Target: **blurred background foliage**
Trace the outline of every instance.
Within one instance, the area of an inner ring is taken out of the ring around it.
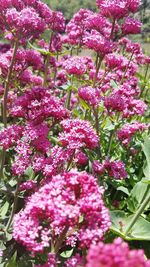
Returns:
[[[96,7],[95,0],[44,0],[52,9],[60,11],[65,15],[66,19],[70,19],[73,15],[76,12],[81,8],[91,9],[92,10],[96,10]]]

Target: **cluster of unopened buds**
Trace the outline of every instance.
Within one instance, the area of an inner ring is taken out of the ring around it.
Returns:
[[[144,55],[140,45],[129,40],[127,35],[140,33],[142,24],[132,16],[138,9],[140,5],[140,0],[96,0],[98,12],[81,9],[73,17],[66,26],[63,14],[52,10],[40,0],[0,0],[0,29],[8,43],[0,45],[0,73],[1,77],[0,94],[3,127],[0,132],[0,147],[2,147],[1,177],[5,170],[12,175],[17,182],[16,197],[20,194],[25,194],[25,203],[12,218],[13,224],[13,238],[27,250],[36,267],[54,267],[58,266],[75,267],[109,267],[113,266],[118,267],[130,266],[135,267],[149,267],[150,263],[145,260],[143,252],[129,249],[128,245],[120,239],[116,239],[112,245],[103,243],[104,237],[111,225],[109,213],[103,198],[105,182],[109,181],[120,182],[127,180],[129,174],[123,157],[116,152],[119,145],[127,154],[132,149],[137,135],[149,130],[149,125],[142,121],[142,117],[147,110],[147,105],[141,97],[141,93],[138,83],[137,73],[140,65],[147,67],[150,63],[150,58]],[[60,254],[69,248],[73,250],[73,255],[66,262]],[[49,41],[41,39],[45,31],[49,32]],[[82,56],[82,49],[90,49],[89,56]],[[32,170],[32,177],[27,177],[30,170]]]

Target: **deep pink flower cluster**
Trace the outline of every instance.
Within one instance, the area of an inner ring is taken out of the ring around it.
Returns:
[[[63,65],[65,69],[69,75],[77,75],[79,76],[85,74],[85,73],[87,69],[86,65],[83,58],[83,61],[81,57],[77,57],[77,56],[75,57],[71,57],[66,60]]]
[[[136,1],[128,0],[106,0],[108,1],[102,0],[96,0],[96,2],[99,8],[100,8],[101,14],[109,18],[113,18],[118,20],[119,19],[123,18],[129,14],[131,11],[132,13],[136,12],[140,4],[140,0],[134,0]]]
[[[44,21],[39,15],[34,8],[30,7],[26,7],[21,10],[22,11],[17,11],[17,9],[15,8],[11,8],[7,10],[6,9],[5,19],[6,19],[9,26],[8,29],[10,29],[13,34],[15,33],[15,36],[20,37],[28,38],[32,36],[37,37],[38,37],[39,34],[43,33],[46,27],[46,25]]]
[[[1,146],[6,150],[15,145],[17,141],[21,138],[23,131],[23,126],[13,125],[1,131],[0,132],[0,146]]]
[[[94,30],[92,30],[91,33],[87,34],[85,38],[84,39],[84,43],[86,47],[93,50],[102,56],[102,57],[106,55],[107,54],[112,53],[113,49],[114,51],[115,46],[114,42],[113,42],[108,39],[107,39],[102,35],[98,32]]]
[[[123,241],[119,238],[118,238],[111,244],[105,244],[101,242],[97,245],[92,245],[88,253],[87,258],[87,262],[86,267],[125,267],[129,266],[136,267],[149,267],[150,265],[150,261],[145,259],[144,252],[141,250],[130,250],[128,244]]]
[[[127,178],[127,173],[125,169],[125,164],[121,161],[117,160],[119,161],[114,161],[106,160],[104,165],[106,169],[108,172],[109,176],[114,177],[116,179],[123,179]]]
[[[122,25],[122,31],[124,35],[131,34],[137,34],[141,32],[142,23],[139,21],[135,19],[131,18],[127,18],[123,24]]]
[[[61,126],[63,127],[64,132],[60,134],[59,139],[60,143],[61,141],[62,146],[66,147],[73,149],[79,149],[83,147],[87,148],[92,149],[96,148],[98,145],[98,137],[96,133],[93,129],[89,122],[78,119],[70,120],[69,119],[61,122]]]
[[[143,131],[148,128],[148,125],[147,125],[143,123],[137,122],[139,121],[135,121],[131,123],[126,123],[122,128],[118,130],[117,134],[118,138],[122,143],[124,146],[128,146],[135,134],[141,131]]]
[[[90,13],[86,20],[86,28],[89,30],[95,30],[105,36],[105,37],[109,37],[111,32],[111,23],[104,17],[99,13],[98,14],[96,13],[92,13],[91,15]]]
[[[66,28],[67,38],[67,42],[73,45],[83,45],[83,39],[86,34],[86,21],[88,17],[88,16],[92,14],[92,11],[83,9],[80,9],[73,17],[68,24]]]
[[[64,107],[61,103],[59,99],[53,96],[52,95],[49,90],[41,87],[35,87],[30,90],[27,91],[15,101],[14,106],[11,111],[11,115],[14,117],[21,117],[33,122],[34,123],[38,124],[43,121],[47,118],[52,117],[58,120],[68,117],[69,113],[70,112],[66,109]]]
[[[25,245],[28,250],[34,252],[43,252],[45,248],[50,247],[50,241],[55,245],[59,239],[59,235],[63,233],[65,234],[63,242],[75,246],[76,242],[79,242],[80,246],[87,247],[92,243],[95,243],[102,239],[103,236],[110,226],[110,222],[107,209],[105,207],[102,199],[103,189],[98,186],[95,178],[85,172],[80,173],[74,170],[73,171],[56,176],[55,175],[49,183],[42,187],[35,193],[31,196],[26,205],[24,210],[15,215],[13,230],[13,235],[15,239],[22,244]]]
[[[37,187],[37,181],[29,180],[26,182],[21,183],[19,187],[19,191],[28,191],[26,192],[30,191],[34,191]]]
[[[39,170],[43,172],[43,174],[46,178],[50,178],[54,175],[58,174],[66,170],[64,169],[67,168],[67,165],[73,157],[74,155],[74,151],[76,150],[70,149],[63,149],[63,148],[58,146],[54,146],[51,150],[50,155],[48,158],[44,159],[40,159],[36,158],[34,163],[33,164],[35,171],[39,171]]]
[[[127,66],[129,62],[124,56],[118,54],[112,53],[113,54],[108,54],[105,58],[106,65],[108,68],[109,69],[114,69],[116,68],[120,70],[125,70],[125,69]]]
[[[111,94],[107,97],[105,98],[104,103],[105,106],[109,113],[110,113],[113,111],[121,112],[125,118],[134,116],[135,115],[140,116],[144,114],[147,108],[147,105],[142,100],[134,98],[134,97],[126,95],[124,95],[124,89],[122,93],[122,91],[117,90],[116,92]]]
[[[80,87],[78,91],[78,93],[79,97],[89,104],[91,106],[96,106],[100,103],[101,97],[101,92],[99,88],[94,88],[90,86],[85,86],[87,87]]]
[[[12,37],[23,38],[21,39],[33,37],[35,38],[39,37],[39,34],[43,33],[46,28],[49,28],[56,32],[63,32],[65,28],[65,20],[62,13],[60,12],[55,12],[51,10],[48,6],[39,0],[25,1],[27,0],[21,1],[16,1],[12,0],[8,1],[4,1],[2,0],[0,4],[0,18],[1,26],[2,30],[6,30],[10,32],[12,35]]]
[[[43,80],[42,77],[38,76],[32,72],[38,70],[38,71],[42,70],[44,62],[42,57],[40,53],[36,51],[29,49],[20,49],[19,47],[16,54],[15,63],[13,67],[13,75],[18,79],[18,83],[20,80],[21,85],[25,85],[31,83],[36,85],[41,84]],[[0,55],[0,60],[1,74],[4,79],[7,75],[9,67],[11,63],[13,52],[11,48],[10,50],[5,53],[1,54]],[[37,80],[38,78],[39,82],[37,84]],[[13,80],[12,83],[13,85]]]
[[[51,146],[51,144],[48,139],[49,128],[48,127],[45,123],[42,123],[38,125],[35,125],[31,123],[30,123],[28,124],[27,124],[22,133],[22,139],[18,141],[15,150],[17,153],[15,157],[15,160],[13,164],[13,173],[17,175],[19,175],[23,174],[25,170],[29,167],[32,161],[31,155],[32,156],[34,152],[34,150],[43,154],[47,153]]]
[[[95,174],[101,175],[105,173],[106,172],[109,176],[114,178],[117,179],[123,179],[127,178],[127,173],[125,169],[125,164],[121,161],[114,161],[106,159],[104,163],[101,163],[97,160],[93,161],[92,168]]]

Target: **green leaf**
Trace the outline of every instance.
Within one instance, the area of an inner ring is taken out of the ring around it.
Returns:
[[[6,201],[5,203],[0,210],[0,216],[3,220],[4,219],[8,211],[9,207],[9,202]]]
[[[130,194],[127,188],[123,186],[121,186],[117,188],[117,190],[122,192],[129,196]]]
[[[111,230],[118,235],[127,240],[150,240],[150,222],[146,220],[142,217],[139,217],[139,218],[133,226],[130,232],[126,237],[125,232],[130,222],[134,215],[134,214],[129,216],[123,211],[111,211],[110,214],[112,223]]]
[[[68,250],[66,251],[61,253],[61,255],[60,253],[61,257],[66,258],[70,258],[72,256],[74,249],[74,248],[70,250]]]
[[[42,54],[45,55],[52,55],[54,54],[44,49],[39,48],[34,46],[29,42],[28,41],[29,46],[36,51],[37,51]]]
[[[117,89],[118,87],[117,83],[113,80],[112,81],[111,79],[110,84],[113,88]]]
[[[26,174],[28,178],[32,180],[34,177],[34,172],[31,166],[30,166],[26,169],[25,174],[25,176]]]
[[[144,166],[143,171],[146,178],[150,178],[150,138],[147,138],[142,146],[143,151],[146,157],[146,164]]]
[[[17,267],[16,259],[17,255],[17,253],[16,251],[6,266],[7,267]]]
[[[86,102],[84,100],[80,99],[80,103],[82,107],[86,110],[88,109],[89,111],[90,108]]]
[[[150,190],[149,186],[145,183],[144,183],[141,181],[137,183],[132,190],[129,197],[128,202],[127,200],[128,207],[131,212],[135,212],[140,205],[143,201],[144,200],[146,195],[150,192]]]

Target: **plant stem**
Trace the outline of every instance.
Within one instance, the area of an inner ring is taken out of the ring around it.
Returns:
[[[150,201],[150,193],[145,199],[138,210],[137,211],[129,224],[124,234],[127,235],[129,234],[130,230],[131,230],[138,219],[143,212]]]
[[[96,132],[98,136],[99,140],[98,151],[98,156],[101,158],[102,157],[100,145],[100,128],[98,114],[98,108],[96,109],[97,108],[93,108],[95,120],[95,124]]]
[[[111,151],[113,141],[115,130],[111,131],[111,132],[109,140],[108,148],[107,157],[109,158]]]
[[[17,51],[19,42],[18,39],[15,41],[13,53],[11,61],[8,72],[5,84],[4,92],[3,107],[3,119],[4,127],[7,128],[7,104],[8,94],[10,82],[12,74],[13,68],[15,61]]]
[[[73,77],[72,75],[71,82],[71,89],[69,85],[69,90],[66,102],[66,108],[70,110],[70,105],[72,93]]]
[[[46,58],[45,63],[44,79],[43,83],[43,87],[46,87],[47,83],[48,70],[50,58],[51,56],[50,52],[51,50],[52,41],[53,37],[53,31],[50,36],[49,45],[49,52]]]
[[[112,24],[112,27],[110,37],[110,39],[112,39],[114,31],[115,25],[115,23],[116,21],[114,17]]]
[[[14,201],[10,217],[5,229],[6,232],[8,232],[12,222],[14,216],[17,208],[18,200],[19,187],[21,182],[21,177],[19,177],[18,180],[16,190],[14,196]]]
[[[99,70],[103,59],[103,57],[100,57],[97,53],[96,62],[96,71],[93,82],[93,87],[95,87],[96,83]]]
[[[43,87],[46,87],[47,83],[48,69],[50,57],[50,54],[48,54],[46,58],[45,65],[44,79],[43,83]]]
[[[61,233],[59,238],[56,243],[54,247],[54,252],[57,254],[59,251],[61,247],[61,246],[64,241],[65,240],[68,229],[68,226],[66,226],[62,233]]]
[[[134,53],[133,51],[132,53],[127,66],[125,70],[124,74],[121,80],[121,83],[119,84],[123,84],[125,76],[129,67],[133,57]]]
[[[15,61],[17,51],[19,43],[19,42],[18,38],[15,42],[14,47],[13,53],[10,65],[8,71],[4,88],[4,95],[2,107],[2,118],[4,125],[5,128],[7,128],[7,103],[9,88],[10,82],[12,75],[13,68]],[[5,161],[6,156],[6,152],[4,149],[2,150],[1,161],[0,174],[0,178],[4,177],[3,176],[3,172]]]
[[[146,69],[146,71],[144,77],[144,82],[143,86],[141,90],[140,96],[138,97],[142,97],[143,96],[146,85],[146,80],[149,68],[149,64],[147,64]],[[146,94],[145,97],[146,99]]]
[[[116,124],[113,130],[112,130],[110,135],[108,147],[107,156],[109,158],[111,151],[113,140],[115,133],[118,127],[118,123],[120,115],[119,112],[116,119]]]

